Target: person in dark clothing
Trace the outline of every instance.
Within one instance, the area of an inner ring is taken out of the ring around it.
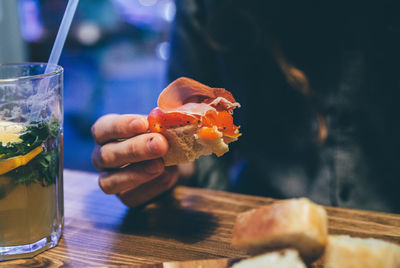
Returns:
[[[321,204],[400,213],[400,199],[396,195],[400,185],[397,153],[400,148],[400,128],[397,120],[400,110],[397,100],[400,94],[400,77],[396,75],[400,56],[400,22],[395,13],[394,3],[387,1],[378,6],[363,2],[338,3],[307,1],[237,1],[177,0],[177,11],[171,38],[171,50],[168,75],[170,81],[182,76],[189,77],[213,87],[227,88],[243,106],[235,112],[235,122],[240,125],[243,135],[238,141],[230,145],[230,153],[220,158],[204,156],[196,162],[194,175],[185,183],[195,186],[280,198],[306,196]],[[109,174],[100,179],[100,185],[105,185],[111,181]],[[173,173],[173,179],[169,180],[168,189],[175,183],[177,174]],[[93,159],[103,159],[97,162],[108,163],[96,152]],[[104,129],[103,124],[95,124],[95,129]],[[97,164],[101,170],[105,164]],[[121,161],[125,164],[134,161]],[[130,195],[129,200],[136,199]]]

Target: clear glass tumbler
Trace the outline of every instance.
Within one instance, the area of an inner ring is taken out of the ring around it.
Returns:
[[[0,65],[0,261],[21,258],[31,257],[57,245],[63,231],[63,124],[63,69],[59,66],[52,66],[52,72],[45,74],[46,64],[38,63],[29,63],[25,64],[14,64]]]

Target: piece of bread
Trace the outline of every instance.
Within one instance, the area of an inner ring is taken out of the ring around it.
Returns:
[[[236,263],[231,268],[264,268],[268,267],[275,268],[306,268],[306,266],[301,260],[297,251],[293,249],[288,249],[280,251],[272,252],[246,259]]]
[[[400,246],[396,244],[373,238],[357,238],[344,235],[338,235],[336,236],[329,236],[328,243],[325,251],[324,260],[324,267],[327,268],[400,268]]]
[[[167,153],[163,158],[165,166],[170,166],[185,163],[192,162],[203,155],[210,155],[214,152],[218,157],[229,151],[228,143],[237,140],[236,138],[223,137],[221,132],[220,138],[209,140],[200,138],[196,133],[199,128],[195,124],[181,127],[168,129],[163,133],[167,140],[169,145],[169,149]]]
[[[321,206],[316,204],[305,198],[298,198],[278,201],[268,205],[242,213],[237,216],[233,231],[232,242],[233,246],[245,249],[250,252],[264,252],[270,249],[293,248],[297,249],[304,260],[308,262],[316,259],[323,253],[327,240],[328,235],[327,224],[327,215],[325,209]]]

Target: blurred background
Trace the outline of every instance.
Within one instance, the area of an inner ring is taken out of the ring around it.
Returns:
[[[158,95],[166,83],[165,71],[169,48],[169,30],[175,14],[175,6],[173,0],[81,0],[78,8],[59,64],[65,68],[64,79],[64,164],[66,168],[94,171],[90,159],[93,144],[89,128],[99,116],[108,113],[135,113],[146,114],[155,107]],[[53,43],[68,0],[0,0],[0,63],[28,61],[47,62]]]

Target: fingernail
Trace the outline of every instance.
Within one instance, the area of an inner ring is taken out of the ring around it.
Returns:
[[[157,143],[154,138],[155,137],[151,137],[148,142],[147,145],[149,149],[150,152],[155,153],[157,152],[158,147]]]
[[[145,131],[143,129],[144,127],[143,122],[140,120],[136,119],[132,121],[131,120],[130,127],[135,133],[141,132]]]
[[[148,147],[153,156],[161,156],[162,152],[163,152],[163,148],[161,139],[158,137],[151,137],[148,143]]]

